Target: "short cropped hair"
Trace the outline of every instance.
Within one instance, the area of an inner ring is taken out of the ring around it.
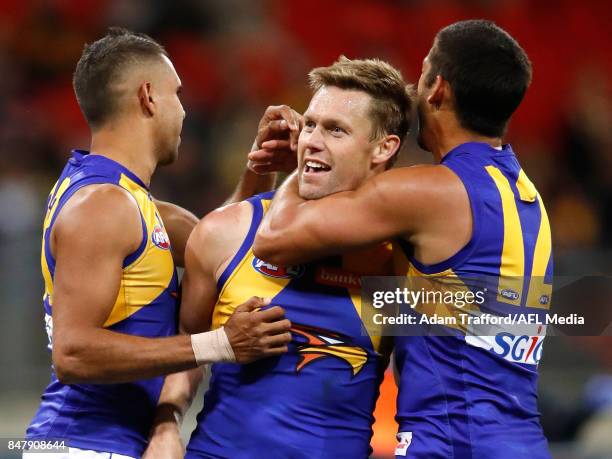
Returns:
[[[481,20],[468,20],[451,24],[438,32],[429,58],[431,67],[425,83],[428,87],[432,85],[437,75],[441,76],[449,83],[454,95],[457,115],[463,127],[479,134],[492,137],[500,137],[504,135],[510,118],[521,102],[531,82],[532,74],[532,67],[528,56],[514,38],[491,21]]]
[[[90,44],[86,44],[76,67],[73,77],[73,86],[78,103],[85,118],[91,129],[96,129],[108,121],[118,110],[118,100],[121,94],[117,91],[116,85],[124,71],[133,65],[139,65],[148,60],[158,59],[168,55],[164,48],[149,36],[139,33],[135,33],[119,27],[111,27],[105,36]]]
[[[397,135],[402,143],[410,127],[413,92],[412,85],[406,85],[400,72],[388,63],[378,59],[351,60],[343,55],[331,66],[315,68],[309,74],[310,87],[315,93],[324,86],[332,86],[347,90],[356,90],[365,92],[371,96],[370,114],[373,128],[370,138],[375,139],[391,134]],[[392,165],[398,154],[388,163],[388,168]]]

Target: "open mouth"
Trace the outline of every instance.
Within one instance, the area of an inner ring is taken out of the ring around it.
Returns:
[[[329,171],[331,170],[331,167],[321,162],[313,160],[309,160],[305,162],[304,172],[309,173],[319,173]]]

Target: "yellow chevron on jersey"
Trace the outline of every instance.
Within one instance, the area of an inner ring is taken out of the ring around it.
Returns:
[[[236,308],[252,296],[272,298],[273,304],[280,304],[275,301],[288,287],[294,277],[292,273],[299,277],[306,268],[302,266],[279,268],[257,259],[253,254],[252,243],[255,233],[263,215],[267,211],[272,198],[271,194],[268,199],[263,198],[252,201],[254,212],[250,230],[241,247],[218,281],[219,296],[212,315],[212,328],[218,328],[226,322]],[[392,248],[390,243],[357,251],[338,257],[340,262],[335,268],[315,263],[308,265],[309,269],[316,271],[316,276],[352,276],[357,280],[360,276],[387,275],[392,273]],[[322,279],[321,283],[328,285],[336,285],[345,291],[344,300],[350,300],[357,318],[361,318],[361,288],[348,282],[344,283]],[[375,335],[371,335],[370,339],[376,352],[386,353],[390,347],[388,342]],[[258,264],[269,270],[280,269],[282,273],[270,273],[270,275],[262,275],[262,269],[253,268]],[[348,355],[361,355],[350,350],[339,349],[338,353]],[[290,297],[287,301],[302,301],[298,293]],[[331,353],[330,349],[326,348],[325,353]],[[281,301],[280,306],[286,307]]]
[[[49,242],[53,225],[61,209],[76,191],[87,185],[108,183],[116,185],[127,191],[137,204],[141,216],[142,232],[142,240],[139,248],[125,259],[117,298],[103,326],[109,327],[123,321],[167,294],[177,295],[177,284],[175,268],[170,248],[170,242],[161,218],[154,202],[148,190],[137,177],[117,164],[101,156],[87,156],[85,164],[94,170],[86,173],[79,169],[73,170],[67,175],[61,177],[53,188],[49,197],[49,203],[43,226],[41,265],[45,286],[44,300],[52,307],[53,301],[53,279],[55,267],[55,260],[50,251]]]
[[[465,322],[460,318],[461,314],[476,315],[479,310],[478,304],[474,302],[468,302],[460,308],[454,302],[444,301],[445,296],[452,296],[456,298],[458,294],[465,294],[471,290],[466,284],[451,268],[435,273],[424,273],[415,267],[409,260],[399,243],[395,243],[395,250],[393,250],[393,261],[395,273],[405,273],[406,278],[403,287],[415,292],[424,292],[430,296],[412,305],[413,309],[420,314],[441,319],[455,318],[444,322],[446,327],[456,329],[464,333],[468,330]]]
[[[447,260],[431,265],[421,263],[413,257],[411,249],[405,241],[397,241],[394,245],[394,256],[396,275],[456,277],[463,279],[488,278],[496,281],[492,288],[497,289],[497,301],[503,304],[548,309],[551,301],[553,263],[550,224],[541,196],[520,166],[509,145],[499,152],[485,144],[470,143],[459,147],[443,159],[443,164],[455,172],[465,186],[470,202],[473,220],[472,237],[466,246]]]
[[[56,184],[49,195],[43,229],[41,264],[45,285],[43,300],[46,327],[49,338],[48,349],[53,348],[53,309],[53,305],[55,266],[55,259],[50,249],[51,233],[62,208],[80,188],[92,185],[109,184],[123,188],[137,204],[140,217],[142,236],[139,248],[123,260],[118,294],[103,325],[112,331],[128,335],[156,338],[176,335],[178,328],[178,304],[177,299],[178,281],[172,257],[170,243],[155,204],[145,184],[134,174],[122,165],[103,155],[74,150]],[[50,383],[42,397],[41,405],[26,433],[27,439],[61,438],[73,445],[87,450],[111,451],[131,457],[140,457],[146,447],[150,425],[164,380],[163,376],[117,384],[62,384],[52,368]],[[115,218],[112,208],[99,209],[107,219]],[[89,285],[100,281],[93,276],[82,288],[86,290]],[[111,286],[114,292],[117,286]]]

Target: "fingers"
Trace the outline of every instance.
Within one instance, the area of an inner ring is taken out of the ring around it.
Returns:
[[[275,140],[269,140],[262,143],[262,149],[258,151],[281,150],[290,150],[290,140],[273,139]]]
[[[290,143],[290,147],[292,151],[297,152],[298,141],[301,130],[298,123],[296,123],[293,125],[297,127],[290,129],[289,137]]]
[[[284,309],[279,306],[274,306],[268,309],[262,310],[257,312],[257,318],[264,322],[273,322],[278,321],[284,319],[285,315]]]
[[[272,173],[277,172],[277,169],[270,164],[272,163],[255,163],[251,161],[247,161],[247,168],[253,172],[259,175],[266,175]]]
[[[297,143],[300,131],[303,125],[303,119],[301,115],[286,105],[269,106],[260,120],[257,137],[257,144],[260,148],[262,143],[268,140],[277,139],[289,139],[289,146],[293,151],[297,150]]]
[[[273,160],[279,153],[269,150],[257,150],[252,152],[247,155],[248,160],[259,163],[268,162]]]
[[[297,159],[295,153],[287,149],[273,150],[266,149],[264,150],[256,150],[249,153],[247,167],[256,173],[261,174],[276,172],[292,172],[297,166]],[[268,141],[273,146],[277,144],[282,147],[288,144],[288,141]]]
[[[271,300],[270,298],[263,298],[254,296],[236,308],[235,312],[251,312],[262,307],[269,305]]]
[[[288,352],[288,345],[283,345],[285,346],[281,346],[268,349],[263,352],[264,357],[268,357],[280,355],[285,353]]]
[[[289,333],[291,326],[291,322],[287,319],[284,319],[269,323],[263,323],[261,326],[261,330],[263,334],[270,335],[277,335]]]
[[[291,341],[292,337],[291,333],[287,332],[286,333],[278,334],[273,335],[262,338],[260,342],[262,346],[266,349],[280,347],[288,345]]]

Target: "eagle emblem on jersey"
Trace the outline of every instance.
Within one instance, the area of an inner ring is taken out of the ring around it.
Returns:
[[[319,359],[327,357],[334,357],[346,362],[350,366],[353,376],[357,375],[362,369],[367,361],[367,351],[363,348],[350,343],[349,338],[339,334],[323,329],[307,326],[294,324],[291,330],[297,337],[297,351],[299,358],[296,369],[298,373],[307,365]]]

